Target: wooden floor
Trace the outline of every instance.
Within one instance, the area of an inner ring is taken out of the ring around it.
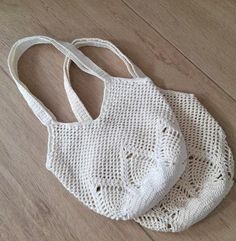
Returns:
[[[236,190],[235,186],[221,205],[207,218],[184,232],[176,234],[160,233],[143,228],[133,221],[121,222],[113,221],[98,215],[87,209],[66,191],[51,173],[46,170],[45,165],[47,142],[47,132],[34,116],[17,90],[9,75],[7,64],[7,58],[11,45],[21,37],[35,35],[45,35],[67,41],[83,37],[99,37],[112,41],[161,87],[195,93],[200,100],[223,127],[227,134],[229,143],[236,157],[236,2],[232,0],[181,0],[177,1],[165,0],[71,0],[65,1],[27,0],[17,1],[5,0],[0,2],[0,102],[1,106],[0,121],[0,241],[7,241],[66,241],[93,241],[97,240],[108,241],[148,241],[152,240],[165,241],[236,241]],[[29,50],[20,61],[19,67],[21,79],[38,98],[62,121],[70,122],[76,120],[70,109],[63,90],[62,71],[63,56],[50,46],[37,46]],[[73,67],[71,73],[73,86],[94,118],[98,115],[103,92],[103,86],[101,81],[84,73]],[[83,51],[113,75],[129,76],[121,62],[108,51],[90,48]]]

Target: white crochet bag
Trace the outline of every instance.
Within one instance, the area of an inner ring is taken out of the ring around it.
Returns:
[[[174,111],[185,139],[188,155],[187,165],[184,173],[176,184],[160,203],[143,215],[134,220],[148,228],[160,231],[168,231],[175,232],[184,230],[205,217],[222,201],[233,185],[234,167],[234,163],[231,151],[226,141],[225,133],[216,121],[200,103],[194,95],[175,91],[165,90],[161,90]],[[87,46],[95,46],[94,42],[101,43],[100,39],[93,39],[91,44],[88,39],[80,39],[72,41],[76,47]],[[64,65],[65,83],[68,89],[71,89],[68,72],[69,68],[69,61],[67,58]],[[133,68],[142,76],[145,76],[139,68],[133,64]],[[120,56],[119,50],[113,45],[109,43],[111,47],[115,49],[118,56]],[[132,63],[126,59],[122,58],[125,63],[132,65]]]
[[[36,36],[22,39],[16,42],[11,49],[8,60],[10,72],[19,90],[38,119],[48,128],[48,150],[46,164],[47,168],[56,176],[65,187],[87,206],[96,212],[111,218],[120,219],[130,219],[142,214],[158,203],[173,186],[184,171],[187,156],[184,140],[171,108],[160,91],[148,77],[140,78],[131,64],[127,64],[128,69],[135,77],[130,79],[114,77],[109,75],[97,66],[79,50],[71,44],[59,41],[43,36]],[[36,44],[53,44],[53,45],[83,69],[103,80],[105,86],[103,103],[99,117],[93,120],[78,97],[70,87],[69,83],[65,85],[69,99],[78,122],[70,123],[62,123],[57,121],[55,117],[37,98],[33,96],[24,84],[18,79],[17,64],[20,57],[27,49]],[[99,42],[98,45],[104,46],[108,42]],[[120,57],[126,59],[125,55]]]
[[[234,160],[224,132],[217,122],[201,104],[193,94],[190,94],[167,90],[163,90],[162,92],[175,112],[182,132],[185,138],[188,155],[188,159],[186,169],[180,179],[162,201],[144,215],[136,219],[140,224],[148,228],[160,231],[169,231],[174,232],[183,231],[195,223],[206,217],[209,213],[215,209],[228,193],[233,185],[234,169]]]

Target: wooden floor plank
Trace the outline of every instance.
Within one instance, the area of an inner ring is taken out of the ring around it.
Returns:
[[[235,79],[236,73],[236,69],[234,63],[236,59],[236,51],[235,47],[236,43],[236,2],[231,0],[222,1],[218,0],[205,0],[207,1],[185,0],[176,1],[170,0],[149,0],[145,1],[139,0],[124,0],[127,4],[155,29],[170,42],[181,52],[236,100],[236,83]]]
[[[6,61],[10,46],[18,39],[24,36],[39,34],[46,35],[68,41],[80,37],[99,37],[111,40],[138,64],[159,86],[179,90],[196,93],[202,102],[225,129],[231,146],[236,154],[236,123],[235,102],[219,88],[171,45],[124,4],[120,1],[97,1],[93,0],[81,1],[35,1],[24,0],[11,2],[1,2],[0,7],[0,49],[2,56],[0,60],[0,103],[2,108],[0,116],[0,125],[4,128],[0,128],[0,161],[0,218],[4,217],[0,227],[0,239],[5,240],[107,240],[150,240],[149,235],[154,239],[158,239],[158,234],[146,233],[134,222],[120,222],[112,221],[91,212],[70,195],[44,167],[44,160],[46,155],[47,135],[46,131],[35,118],[18,92],[9,76]],[[34,94],[42,100],[55,114],[60,121],[75,121],[64,94],[61,68],[64,57],[51,47],[41,46],[32,48],[23,57],[19,67],[21,78]],[[103,91],[102,83],[95,78],[83,73],[74,67],[71,72],[73,85],[88,109],[94,116],[98,115]],[[110,72],[116,75],[126,75],[123,65],[112,55],[106,51],[101,50],[87,49],[86,53],[98,62]],[[229,204],[223,213],[220,208],[205,224],[213,230],[213,223],[220,223],[224,214],[224,224],[232,230],[236,222],[232,217],[234,204]],[[191,236],[192,240],[196,240],[201,229],[197,224],[185,238]],[[215,238],[213,232],[205,233],[205,241]],[[177,235],[172,235],[172,241],[179,240]],[[227,198],[223,205],[231,202],[231,198]],[[234,234],[230,230],[229,237]]]

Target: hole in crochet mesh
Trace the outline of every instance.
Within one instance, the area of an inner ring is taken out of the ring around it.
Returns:
[[[216,178],[222,180],[223,175],[221,174]]]
[[[166,126],[162,131],[164,134],[166,132],[167,128]]]
[[[231,173],[229,172],[227,173],[230,178],[232,177]]]
[[[168,229],[171,229],[172,228],[171,224],[168,223],[167,226]]]
[[[196,187],[195,190],[197,194],[200,190],[200,187]]]
[[[133,153],[129,153],[127,156],[127,159],[130,159],[133,155]]]
[[[190,157],[189,155],[189,160],[193,160],[194,157],[191,155]]]
[[[97,186],[96,191],[97,192],[99,192],[101,190],[101,186]]]

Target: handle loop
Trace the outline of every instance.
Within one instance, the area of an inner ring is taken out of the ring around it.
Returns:
[[[123,61],[132,77],[135,78],[139,78],[146,77],[144,73],[115,46],[115,45],[108,41],[97,38],[83,38],[79,39],[75,39],[72,43],[76,48],[80,48],[86,46],[90,46],[106,48],[110,50],[114,53]],[[73,89],[71,85],[69,71],[70,66],[71,62],[69,58],[65,58],[64,65],[63,64],[64,80],[64,85],[68,98],[70,104],[73,112],[75,116],[77,116],[78,119],[82,114],[86,120],[86,115],[89,115],[87,111],[82,111],[87,109],[85,109],[77,95]],[[80,68],[84,71],[90,74],[92,73],[92,69],[90,68],[85,68],[81,64]],[[96,65],[94,62],[92,66]]]
[[[93,63],[90,59],[74,46],[71,44],[66,42],[60,41],[44,36],[31,36],[33,37],[28,37],[18,40],[12,47],[9,54],[8,59],[8,65],[10,73],[14,81],[22,95],[25,99],[29,106],[37,117],[42,123],[43,125],[47,125],[56,120],[56,118],[48,108],[38,99],[32,94],[29,90],[20,80],[18,74],[18,62],[22,54],[28,49],[32,46],[38,44],[51,44],[55,47],[69,59],[75,62],[76,65],[82,69],[86,70],[89,69],[89,73],[105,81],[109,81],[112,77],[99,67]],[[77,95],[76,96],[73,90],[70,94],[70,89],[66,89],[69,100],[74,98],[80,103],[80,107],[81,113],[76,115],[80,121],[89,120],[93,119],[91,117],[82,103],[79,99]]]

